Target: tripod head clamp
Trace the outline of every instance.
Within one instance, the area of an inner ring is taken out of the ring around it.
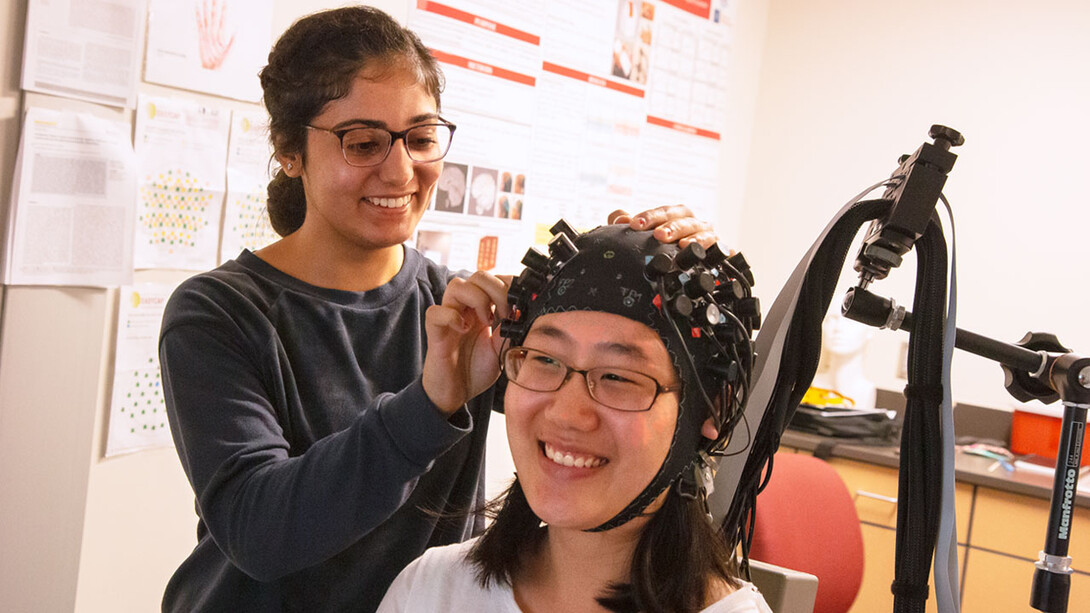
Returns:
[[[873,281],[886,277],[890,269],[900,266],[904,254],[908,252],[925,231],[957,156],[949,150],[964,143],[964,137],[954,129],[937,124],[930,127],[929,136],[935,143],[923,143],[915,153],[900,159],[900,165],[890,177],[899,180],[884,193],[883,198],[894,202],[887,217],[873,221],[854,264],[854,269],[860,273],[860,286],[865,288]]]
[[[1000,363],[1004,374],[1004,387],[1014,398],[1021,402],[1027,402],[1031,400],[1039,400],[1045,404],[1049,404],[1060,398],[1057,390],[1047,383],[1041,380],[1047,365],[1051,360],[1047,358],[1043,362],[1038,372],[1029,372],[1011,367],[1004,363]],[[1052,354],[1067,354],[1072,351],[1061,344],[1057,336],[1051,333],[1027,332],[1022,339],[1012,344],[1040,353],[1045,352]]]

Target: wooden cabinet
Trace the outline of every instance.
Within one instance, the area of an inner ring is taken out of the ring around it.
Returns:
[[[1034,568],[1033,561],[978,549],[971,549],[968,554],[962,597],[962,613],[992,613],[1006,611],[1033,611],[1029,604]],[[1084,611],[1085,603],[1090,603],[1090,574],[1072,574],[1068,612]]]
[[[1049,511],[1049,500],[1010,493],[978,486],[976,494],[976,507],[974,512],[972,546],[1036,561],[1039,551],[1043,548]],[[1074,507],[1068,554],[1073,558],[1072,568],[1090,573],[1090,508]]]
[[[893,596],[890,589],[894,576],[896,534],[894,529],[863,524],[862,529],[865,554],[863,583],[849,613],[874,613],[889,612],[893,610]],[[929,579],[929,594],[926,604],[926,612],[936,613],[937,609],[933,581]],[[966,546],[959,546],[959,573],[964,571]]]
[[[898,473],[896,469],[838,458],[829,458],[828,463],[835,468],[845,482],[856,503],[856,510],[861,522],[865,525],[883,526],[889,528],[896,528],[896,502],[898,491]]]
[[[863,524],[862,528],[864,547],[864,571],[862,585],[849,613],[859,613],[893,611],[893,596],[889,589],[893,578],[895,552],[895,532],[891,529]]]
[[[865,613],[893,611],[893,597],[890,587],[894,577],[896,540],[896,523],[898,484],[898,473],[896,469],[840,458],[831,458],[827,461],[838,471],[855,499],[857,513],[860,518],[864,544],[864,569],[863,584],[849,613]],[[959,543],[964,543],[967,536],[972,499],[972,486],[957,484],[955,490],[955,504],[957,508]],[[927,602],[927,611],[936,612],[933,584]],[[963,571],[965,546],[959,548],[959,573]]]
[[[888,527],[892,529],[896,529],[896,501],[898,493],[898,473],[897,469],[840,458],[831,458],[827,461],[834,467],[844,480],[856,501],[856,509],[862,523]],[[957,536],[959,544],[964,544],[968,536],[969,521],[973,498],[973,486],[958,482],[955,486],[955,504],[957,516]]]
[[[955,493],[962,613],[991,613],[1001,611],[1031,611],[1029,601],[1035,562],[1043,544],[1049,506],[1048,500],[958,482]],[[829,458],[829,462],[843,478],[854,498],[861,523],[865,553],[863,584],[850,613],[879,613],[893,610],[893,599],[890,588],[894,573],[898,471],[892,468],[841,458]],[[1090,509],[1075,507],[1069,550],[1075,571],[1072,577],[1069,611],[1080,610],[1081,603],[1090,602]],[[936,611],[933,585],[925,608],[929,612]]]

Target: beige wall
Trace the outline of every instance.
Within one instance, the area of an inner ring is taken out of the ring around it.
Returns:
[[[1090,63],[1090,4],[1076,0],[1045,0],[1033,3],[981,0],[899,2],[773,0],[769,13],[740,242],[759,276],[758,292],[769,301],[830,217],[855,194],[893,172],[898,155],[915,151],[933,122],[953,126],[967,136],[945,190],[953,208],[958,232],[959,301],[958,322],[961,327],[1004,340],[1017,341],[1028,329],[1054,331],[1070,348],[1090,352],[1090,330],[1083,315],[1090,293],[1083,282],[1090,214],[1083,177],[1090,162],[1090,81],[1086,68]],[[987,360],[958,351],[953,380],[954,400],[1010,408],[999,368]],[[897,351],[908,335],[882,331],[871,344],[870,375],[883,387],[900,390],[905,382],[895,377]],[[915,273],[905,268],[874,288],[910,305]]]

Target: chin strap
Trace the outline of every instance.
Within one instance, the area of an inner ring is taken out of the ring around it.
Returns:
[[[714,477],[717,466],[717,461],[702,450],[696,459],[682,474],[677,483],[677,494],[687,500],[699,500],[703,511],[709,523],[715,523],[708,502],[708,497],[714,490]]]

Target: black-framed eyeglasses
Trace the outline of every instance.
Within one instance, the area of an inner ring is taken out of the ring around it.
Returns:
[[[558,390],[574,372],[583,376],[590,397],[606,407],[622,411],[635,412],[647,411],[652,407],[659,395],[681,389],[680,385],[664,386],[649,375],[628,369],[612,367],[599,367],[583,370],[572,368],[559,359],[544,352],[524,346],[507,348],[500,357],[503,370],[509,382],[531,391],[550,392]]]
[[[402,131],[392,131],[377,127],[357,127],[335,130],[309,125],[304,126],[309,129],[332,134],[339,139],[344,159],[349,165],[359,167],[377,166],[387,158],[395,142],[401,139],[411,160],[416,163],[429,163],[442,159],[448,152],[456,125],[441,119],[439,122],[414,126]]]

